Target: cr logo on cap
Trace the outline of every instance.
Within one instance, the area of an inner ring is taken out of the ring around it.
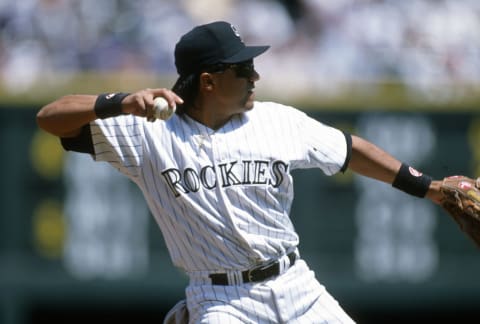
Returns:
[[[241,37],[238,31],[235,26],[231,25],[230,24],[232,31],[233,29],[234,34],[241,39]]]

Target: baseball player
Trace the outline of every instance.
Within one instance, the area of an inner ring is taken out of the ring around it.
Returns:
[[[179,77],[172,91],[164,88],[146,89],[129,94],[121,93],[94,95],[67,95],[48,104],[38,112],[37,121],[41,128],[59,137],[64,149],[91,154],[96,161],[106,161],[128,177],[140,187],[162,233],[173,263],[188,274],[189,284],[186,288],[186,301],[179,303],[166,320],[195,323],[347,323],[354,322],[317,280],[298,250],[299,238],[289,217],[293,196],[292,170],[299,168],[319,168],[328,176],[351,169],[355,172],[390,184],[399,189],[416,196],[429,198],[437,204],[440,200],[439,183],[413,169],[366,140],[343,132],[315,120],[295,108],[271,102],[255,101],[255,83],[261,78],[254,67],[253,59],[266,51],[269,46],[246,46],[235,28],[227,22],[214,22],[196,27],[182,36],[175,48],[175,62]],[[163,97],[176,112],[169,120],[155,122],[154,97]]]

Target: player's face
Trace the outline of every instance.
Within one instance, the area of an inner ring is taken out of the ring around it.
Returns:
[[[226,69],[217,74],[217,98],[225,109],[231,110],[231,113],[237,113],[252,109],[253,107],[255,96],[254,90],[255,86],[255,82],[259,80],[260,76],[254,69],[253,60],[249,60],[241,63],[233,64],[226,66]]]

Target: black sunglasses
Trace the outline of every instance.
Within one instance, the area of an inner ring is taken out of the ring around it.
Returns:
[[[256,73],[254,65],[253,60],[248,60],[238,63],[231,64],[227,63],[219,63],[214,65],[206,71],[208,72],[215,73],[222,73],[229,69],[233,69],[237,78],[245,78],[249,79],[253,77]]]

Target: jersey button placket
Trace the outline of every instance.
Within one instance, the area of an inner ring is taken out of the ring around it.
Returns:
[[[202,132],[199,134],[194,135],[194,141],[196,148],[197,152],[197,156],[203,156],[207,155],[209,159],[213,161],[212,145],[210,135],[206,132]]]
[[[232,212],[231,202],[226,194],[225,189],[230,186],[226,183],[228,179],[222,177],[222,172],[219,167],[219,164],[230,162],[228,154],[228,144],[226,138],[226,134],[218,133],[211,134],[212,154],[216,168],[216,175],[218,184],[217,188],[219,195],[222,199],[225,210],[222,213],[225,220],[225,224],[229,224],[228,227],[231,231],[241,250],[249,250],[250,246],[248,239],[237,226],[238,221]]]
[[[209,136],[211,140],[212,157],[213,157],[215,164],[216,164],[222,160],[222,154],[221,141],[221,137],[219,134],[213,133],[214,134],[210,134]]]

